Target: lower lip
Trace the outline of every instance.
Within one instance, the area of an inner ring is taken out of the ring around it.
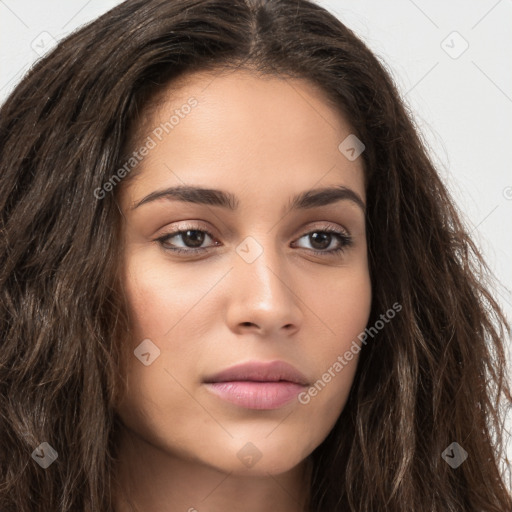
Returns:
[[[223,399],[236,405],[250,409],[265,409],[267,410],[280,408],[295,398],[305,386],[286,381],[272,382],[238,381],[230,381],[226,382],[206,383],[207,388],[213,393]]]

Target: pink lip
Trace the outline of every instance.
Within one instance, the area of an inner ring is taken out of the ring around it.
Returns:
[[[208,389],[221,398],[236,405],[250,409],[276,409],[284,405],[297,396],[304,387],[298,384],[286,381],[276,382],[233,381],[228,382],[208,383],[206,385]]]
[[[234,366],[204,379],[205,386],[213,393],[223,399],[239,406],[251,409],[276,409],[291,401],[308,383],[306,377],[294,367],[282,361],[275,361],[269,363],[251,362]]]

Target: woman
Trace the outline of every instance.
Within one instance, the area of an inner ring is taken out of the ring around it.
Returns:
[[[505,372],[504,340],[510,326],[491,294],[490,273],[431,162],[387,72],[361,41],[337,19],[311,1],[128,0],[62,41],[53,52],[37,63],[2,106],[0,125],[2,243],[1,275],[2,297],[0,510],[5,511],[162,511],[275,510],[280,512],[512,510],[512,498],[500,470],[503,429],[499,406],[512,400]]]

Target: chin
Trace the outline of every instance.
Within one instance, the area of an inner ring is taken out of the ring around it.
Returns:
[[[268,477],[268,475],[277,475],[288,472],[303,462],[318,444],[309,440],[299,439],[298,435],[292,435],[284,430],[278,435],[277,430],[269,435],[268,431],[257,436],[250,436],[238,437],[230,440],[228,445],[216,442],[215,450],[210,450],[207,459],[201,453],[204,462],[220,471],[239,475]]]

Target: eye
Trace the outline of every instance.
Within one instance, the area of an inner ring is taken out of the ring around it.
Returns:
[[[316,229],[305,234],[299,240],[304,238],[311,243],[313,247],[312,252],[319,255],[331,254],[330,255],[342,253],[345,249],[353,244],[352,237],[346,233],[337,229],[330,227],[320,229]],[[333,248],[329,249],[336,240]]]
[[[215,240],[214,244],[203,248],[203,244],[208,237],[214,240],[213,235],[208,231],[196,225],[189,225],[177,230],[173,231],[160,237],[155,240],[167,251],[177,254],[181,253],[186,254],[195,254],[207,251],[219,243]],[[353,244],[353,238],[347,233],[331,226],[310,231],[301,236],[298,240],[307,239],[313,248],[308,250],[314,254],[323,256],[330,255],[337,255]],[[184,246],[180,247],[169,243],[173,239],[181,240]]]
[[[200,229],[198,226],[190,225],[162,236],[155,240],[165,249],[177,253],[187,253],[191,254],[205,251],[210,247],[201,247],[206,237],[213,238],[213,235],[208,231],[204,229]],[[168,241],[175,238],[180,240],[185,243],[185,248],[181,247],[177,247],[172,244],[169,247]]]

